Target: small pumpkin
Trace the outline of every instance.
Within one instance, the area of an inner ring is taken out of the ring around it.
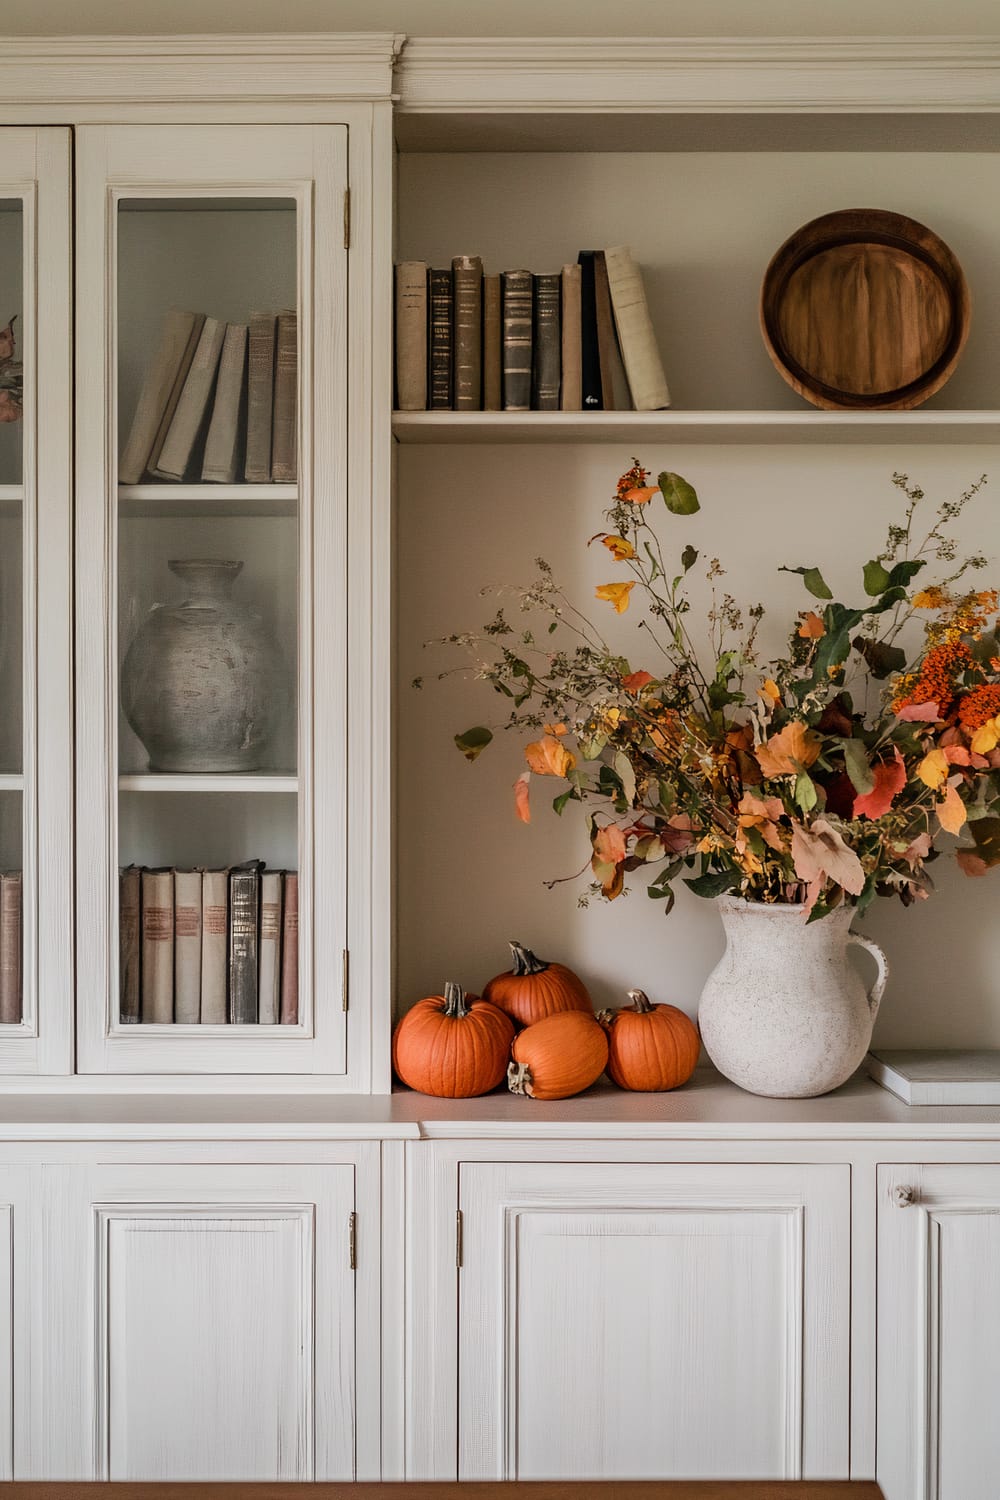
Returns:
[[[393,1034],[392,1059],[397,1076],[411,1088],[429,1095],[451,1098],[472,1097],[487,1093],[503,1081],[514,1033],[513,1023],[499,1008],[475,996],[465,994],[460,984],[447,982],[442,995],[421,999],[400,1019]]]
[[[509,944],[513,961],[512,969],[496,976],[483,989],[483,997],[506,1012],[518,1026],[530,1026],[554,1014],[572,1011],[593,1013],[592,1001],[584,984],[574,972],[562,964],[542,960],[520,943],[511,940]]]
[[[632,990],[627,992],[633,1008],[599,1012],[598,1019],[606,1031],[609,1044],[608,1074],[620,1088],[635,1091],[665,1091],[681,1086],[689,1079],[696,1065],[700,1047],[698,1028],[683,1010],[669,1004],[652,1004],[642,990]]]
[[[608,1059],[608,1043],[606,1034],[593,1015],[574,1010],[554,1014],[525,1028],[514,1037],[511,1062],[507,1074],[510,1092],[544,1100],[562,1099],[579,1093],[593,1084],[604,1070]]]

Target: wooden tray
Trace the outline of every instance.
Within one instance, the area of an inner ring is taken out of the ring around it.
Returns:
[[[968,334],[971,302],[961,266],[947,245],[929,228],[905,216],[884,210],[854,209],[825,214],[801,227],[777,251],[765,272],[760,299],[760,326],[771,359],[787,383],[814,405],[826,409],[896,410],[917,407],[944,385],[956,366]]]

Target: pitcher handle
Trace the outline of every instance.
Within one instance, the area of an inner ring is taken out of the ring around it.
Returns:
[[[873,955],[878,968],[877,976],[867,995],[872,1021],[876,1018],[888,978],[889,968],[887,957],[879,945],[867,937],[852,931],[848,933],[848,941],[860,945]]]

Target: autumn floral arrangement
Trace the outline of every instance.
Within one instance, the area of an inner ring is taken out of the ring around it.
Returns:
[[[724,588],[722,566],[687,543],[670,562],[651,517],[683,519],[700,509],[694,488],[676,473],[661,473],[655,486],[637,459],[620,480],[603,529],[590,542],[605,549],[621,575],[596,589],[597,600],[637,621],[635,648],[623,656],[567,597],[542,559],[532,585],[512,591],[518,622],[504,606],[481,632],[447,637],[471,655],[473,672],[504,700],[505,718],[455,736],[457,747],[473,761],[501,728],[529,734],[525,769],[514,785],[516,812],[527,823],[534,777],[559,782],[554,810],[583,803],[591,845],[589,890],[614,900],[633,876],[645,871],[648,895],[672,908],[677,877],[702,897],[731,893],[764,903],[805,903],[815,921],[846,901],[863,911],[877,895],[895,895],[908,905],[933,889],[928,869],[947,834],[965,874],[978,877],[1000,861],[1000,651],[997,590],[969,588],[969,575],[987,564],[980,555],[959,559],[951,525],[986,481],[984,476],[922,524],[924,493],[902,473],[892,476],[904,506],[880,553],[863,565],[856,602],[838,602],[816,566],[782,568],[800,576],[810,599],[794,620],[783,656],[762,661],[758,643],[763,606],[742,609]],[[706,576],[708,652],[695,649],[691,584]]]
[[[0,423],[13,423],[21,418],[23,410],[23,364],[15,358],[14,318],[11,318],[6,326],[0,329]]]

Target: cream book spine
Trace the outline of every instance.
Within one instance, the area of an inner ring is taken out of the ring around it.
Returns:
[[[176,870],[175,875],[174,940],[174,1020],[176,1024],[199,1024],[201,1010],[201,972],[202,876],[200,871]]]
[[[427,408],[428,344],[428,330],[427,263],[422,261],[405,261],[395,267],[395,294],[396,386],[397,408],[402,411],[418,411]]]
[[[174,873],[172,869],[145,869],[142,874],[142,1023],[147,1024],[168,1024],[173,1022],[174,938]]]
[[[206,318],[197,349],[181,394],[155,470],[156,476],[175,481],[182,481],[193,461],[199,436],[202,431],[216,379],[226,325],[215,318]]]
[[[247,325],[229,324],[226,329],[221,355],[214,403],[206,441],[201,477],[204,482],[233,483],[240,472],[245,433]]]
[[[278,1025],[280,1008],[280,967],[282,912],[282,872],[264,872],[261,878],[258,1001],[258,1024]]]
[[[563,265],[562,270],[561,377],[560,408],[566,411],[580,411],[582,407],[582,366],[581,321],[581,268],[578,263]]]
[[[618,339],[634,407],[638,410],[659,410],[670,407],[670,396],[655,335],[650,317],[640,268],[633,258],[628,245],[607,248],[604,253]]]
[[[202,870],[201,964],[200,1018],[203,1025],[227,1024],[228,869]]]
[[[195,313],[178,310],[168,310],[163,317],[159,343],[146,369],[128,436],[121,453],[118,475],[119,483],[132,485],[140,483],[148,465],[155,440],[188,349],[190,337],[196,321]]]

